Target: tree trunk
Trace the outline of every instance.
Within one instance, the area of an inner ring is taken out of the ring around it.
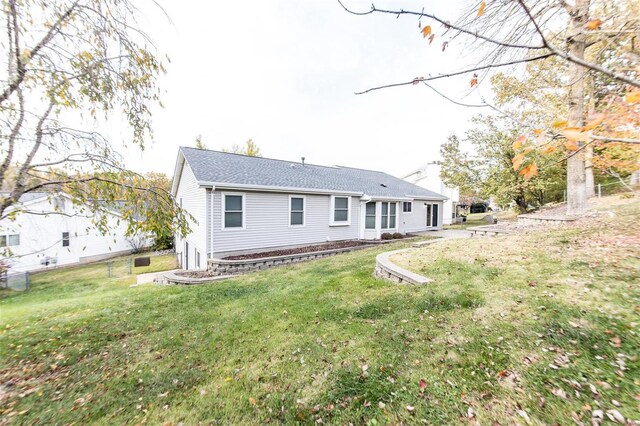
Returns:
[[[595,185],[593,169],[592,161],[593,157],[593,148],[591,144],[584,149],[585,163],[585,172],[586,184],[587,198],[591,198],[595,196]]]
[[[567,215],[574,215],[581,214],[586,210],[588,198],[587,193],[587,181],[585,169],[585,152],[581,151],[567,159]],[[584,88],[586,70],[579,65],[569,62],[569,79],[571,83],[568,98],[568,117],[570,126],[579,127],[584,126],[584,113],[585,109]],[[585,26],[588,19],[590,0],[576,0],[576,4],[570,16],[569,31],[567,42],[570,55],[580,59],[584,59],[586,43]]]

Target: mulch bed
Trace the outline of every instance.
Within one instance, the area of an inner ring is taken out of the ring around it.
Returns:
[[[223,260],[244,260],[257,259],[267,257],[283,256],[288,255],[300,254],[316,252],[330,250],[368,245],[373,245],[368,241],[345,241],[314,245],[296,248],[278,250],[254,253],[224,257]]]

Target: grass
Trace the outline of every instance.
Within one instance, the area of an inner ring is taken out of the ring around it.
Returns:
[[[502,237],[441,242],[394,258],[400,264],[435,279],[435,283],[423,287],[399,286],[372,278],[376,253],[407,246],[406,241],[249,275],[211,285],[159,287],[151,285],[129,288],[132,278],[107,279],[94,265],[33,276],[31,292],[5,294],[0,303],[0,416],[16,424],[51,423],[150,424],[239,423],[246,424],[281,423],[386,424],[412,423],[449,424],[466,420],[470,413],[481,423],[509,424],[525,415],[535,424],[573,424],[573,418],[589,424],[592,409],[617,409],[627,417],[638,421],[638,315],[640,311],[640,238],[636,225],[640,202],[617,205],[613,213],[588,226]]]
[[[511,210],[506,210],[508,211],[479,213],[469,214],[466,217],[466,221],[461,223],[453,224],[444,226],[447,229],[466,229],[472,227],[490,225],[490,223],[484,220],[485,217],[493,215],[493,217],[498,219],[499,222],[506,221],[510,221],[514,220],[518,216],[515,212]]]

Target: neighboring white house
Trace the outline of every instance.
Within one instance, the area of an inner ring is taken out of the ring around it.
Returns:
[[[0,222],[0,260],[9,264],[10,271],[31,271],[94,260],[131,252],[133,247],[129,239],[125,238],[126,224],[117,211],[109,211],[109,232],[105,235],[100,234],[92,224],[93,214],[80,206],[73,204],[71,198],[62,193],[27,193],[21,197],[20,202],[9,209],[19,212],[13,220],[8,217]],[[12,253],[8,256],[1,255],[8,249]]]
[[[436,192],[445,196],[448,200],[444,202],[443,211],[443,224],[450,224],[455,222],[457,211],[456,207],[459,202],[459,192],[458,188],[452,188],[445,185],[440,178],[440,172],[441,168],[438,163],[432,162],[402,177],[402,179],[432,191]]]
[[[440,229],[442,225],[442,204],[446,197],[381,172],[337,166],[330,167],[199,149],[182,147],[178,153],[171,193],[178,203],[197,220],[191,223],[191,233],[183,239],[176,236],[175,248],[184,269],[206,269],[206,259],[245,252],[333,241],[364,239],[379,239],[383,233],[403,233]]]

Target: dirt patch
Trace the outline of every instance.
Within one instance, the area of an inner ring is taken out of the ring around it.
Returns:
[[[292,255],[310,253],[345,248],[356,247],[366,245],[370,245],[373,243],[366,241],[344,241],[340,242],[337,242],[287,249],[269,251],[224,257],[223,260],[248,260],[269,257]]]

